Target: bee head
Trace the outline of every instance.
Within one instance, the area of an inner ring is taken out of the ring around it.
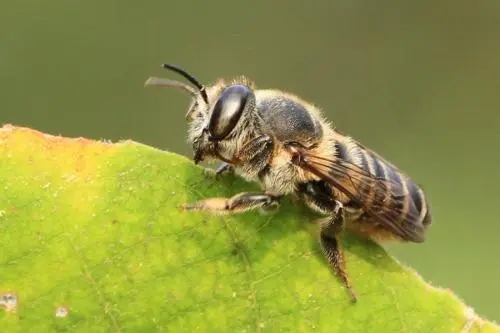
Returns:
[[[151,77],[145,83],[146,86],[154,86],[173,87],[181,89],[191,94],[194,99],[186,115],[187,119],[191,120],[190,141],[192,142],[195,155],[194,160],[197,163],[204,159],[204,155],[220,155],[218,151],[219,142],[229,139],[236,128],[245,113],[255,105],[255,97],[252,88],[244,83],[233,83],[228,85],[220,83],[214,85],[207,88],[186,71],[174,65],[164,63],[161,67],[175,72],[181,75],[196,87],[196,88],[180,82],[168,79]]]

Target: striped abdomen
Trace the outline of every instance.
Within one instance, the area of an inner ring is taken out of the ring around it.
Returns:
[[[394,166],[375,153],[346,136],[344,139],[335,142],[336,156],[338,160],[353,164],[374,177],[361,177],[354,174],[355,170],[347,170],[351,177],[345,179],[356,186],[355,194],[362,199],[364,207],[374,207],[373,210],[380,212],[380,216],[396,225],[404,229],[400,236],[408,240],[418,242],[423,241],[425,229],[432,222],[428,206],[423,190],[413,181],[402,173]]]

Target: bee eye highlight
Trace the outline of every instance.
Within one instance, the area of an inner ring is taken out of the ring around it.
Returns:
[[[212,140],[219,140],[223,139],[233,130],[241,116],[244,109],[252,92],[249,87],[242,85],[233,85],[224,89],[213,109],[209,123],[208,129]]]

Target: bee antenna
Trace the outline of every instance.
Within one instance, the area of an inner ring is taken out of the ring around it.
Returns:
[[[205,103],[208,104],[208,99],[207,94],[205,88],[205,86],[203,85],[195,78],[185,70],[175,65],[169,64],[162,64],[161,67],[165,69],[171,70],[181,75],[186,79],[197,87]]]
[[[176,81],[163,78],[151,77],[150,76],[144,84],[146,86],[155,86],[172,87],[179,88],[186,91],[195,97],[198,95],[198,92],[192,87],[184,83],[183,83]]]

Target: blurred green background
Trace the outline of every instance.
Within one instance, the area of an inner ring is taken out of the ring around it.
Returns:
[[[496,0],[471,2],[429,1],[402,2],[388,0],[374,1],[288,0],[239,2],[218,0],[206,1],[56,0],[48,1],[21,0],[3,2],[0,6],[0,122],[32,127],[53,134],[117,140],[126,138],[191,156],[190,148],[186,143],[184,115],[189,102],[187,94],[174,90],[143,89],[143,83],[149,75],[173,75],[158,68],[163,61],[183,65],[207,84],[220,76],[249,75],[261,87],[274,87],[293,92],[318,105],[338,127],[388,158],[423,185],[428,194],[434,217],[434,224],[424,245],[391,245],[398,258],[417,269],[425,279],[437,285],[451,288],[480,314],[500,322],[500,222],[498,217],[500,144],[500,2]]]

